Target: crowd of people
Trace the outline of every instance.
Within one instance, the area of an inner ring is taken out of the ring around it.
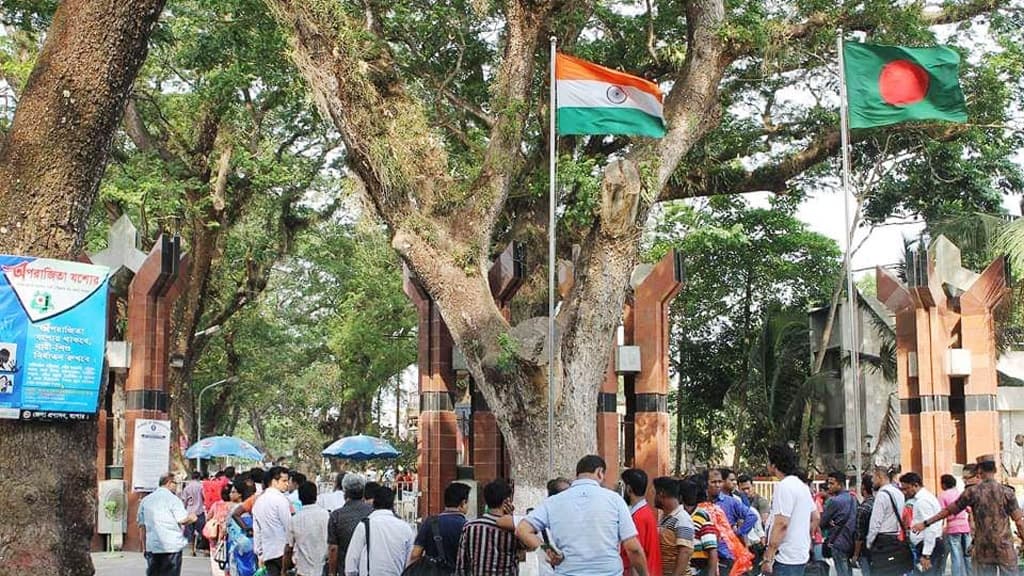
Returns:
[[[911,573],[927,576],[943,576],[948,565],[952,576],[1016,575],[1018,562],[1010,522],[1024,535],[1024,519],[1013,490],[997,482],[994,458],[985,457],[965,469],[963,491],[952,475],[942,475],[942,489],[936,496],[925,487],[921,475],[911,470],[899,476],[886,469],[871,470],[852,490],[844,473],[832,472],[818,490],[799,468],[793,448],[782,444],[768,450],[768,471],[774,478],[770,500],[757,492],[751,477],[720,468],[684,477],[649,478],[643,470],[629,467],[617,479],[606,477],[607,467],[601,456],[587,455],[577,463],[575,480],[556,478],[547,483],[548,497],[523,515],[515,514],[513,484],[500,478],[482,486],[484,513],[468,520],[470,487],[455,481],[444,489],[444,509],[427,516],[416,528],[394,513],[396,491],[356,473],[339,475],[333,492],[318,496],[317,485],[299,473],[280,467],[237,474],[230,468],[205,481],[196,474],[179,492],[172,474],[161,479],[161,488],[143,499],[138,514],[149,565],[147,576],[180,574],[182,550],[199,534],[209,543],[212,575],[252,576],[260,570],[269,576],[406,576],[448,574],[463,576],[517,576],[527,553],[535,550],[539,573],[570,576],[827,576],[832,569],[839,576],[900,576]]]

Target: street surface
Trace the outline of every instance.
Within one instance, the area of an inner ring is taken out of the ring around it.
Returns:
[[[102,553],[93,553],[92,558],[96,576],[145,576],[146,564],[143,554],[132,552],[119,552],[114,554]],[[209,576],[210,572],[209,558],[205,556],[192,557],[187,551],[183,557],[182,576]]]

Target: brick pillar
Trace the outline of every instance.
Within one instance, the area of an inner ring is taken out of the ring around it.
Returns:
[[[950,387],[945,365],[946,353],[953,341],[953,328],[946,322],[951,319],[954,325],[956,313],[949,309],[944,293],[938,294],[935,285],[928,288],[931,297],[929,307],[920,309],[918,315],[919,350],[918,354],[920,376],[918,380],[918,391],[920,464],[915,470],[919,472],[929,488],[939,490],[939,479],[941,475],[950,472],[955,455],[954,430],[949,409]],[[932,350],[928,356],[923,356],[921,352],[927,345]],[[929,358],[929,362],[921,362],[921,358]]]
[[[1007,294],[1005,270],[1002,261],[994,262],[981,276],[961,267],[959,249],[941,235],[932,245],[929,254],[907,258],[911,286],[905,287],[889,272],[879,268],[877,272],[879,298],[896,314],[897,353],[901,419],[901,462],[904,470],[918,471],[929,488],[938,489],[940,476],[950,471],[953,463],[965,454],[968,460],[983,454],[999,454],[998,418],[995,405],[997,377],[995,367],[995,340],[992,310]],[[955,387],[947,370],[947,355],[961,348],[970,349],[972,371],[961,397],[959,381]],[[911,375],[910,353],[917,353],[917,375]],[[962,293],[958,299],[947,298],[947,285]],[[962,428],[954,424],[952,416],[962,414],[965,421]]]
[[[605,375],[598,398],[597,420],[596,424],[598,453],[605,461],[608,467],[607,474],[610,483],[618,480],[620,455],[619,450],[619,421],[617,411],[618,375],[615,368],[614,349],[613,345]]]
[[[124,477],[128,497],[127,530],[124,541],[124,550],[141,551],[135,519],[139,501],[147,494],[132,491],[132,469],[134,457],[134,438],[135,422],[140,419],[168,419],[169,400],[166,385],[168,365],[168,340],[170,332],[170,314],[173,303],[182,290],[187,272],[187,258],[178,263],[172,261],[171,255],[178,255],[177,249],[161,236],[136,274],[129,288],[127,340],[132,343],[131,366],[125,384],[126,391]]]
[[[634,343],[640,348],[641,362],[641,371],[635,378],[635,459],[634,466],[643,469],[651,479],[668,474],[671,467],[669,445],[669,419],[667,410],[669,341],[669,304],[681,287],[681,262],[674,251],[666,254],[634,290],[632,309],[633,323],[632,330]],[[653,494],[649,488],[649,498]]]
[[[451,336],[436,305],[407,269],[404,281],[404,291],[418,309],[418,360],[420,407],[418,426],[418,472],[420,496],[418,513],[423,517],[443,510],[443,491],[445,486],[456,478],[457,450],[457,425],[452,392],[455,382],[455,376],[451,363],[453,344]]]
[[[96,466],[96,476],[97,484],[106,479],[106,467],[109,461],[108,456],[108,444],[109,440],[108,427],[109,422],[106,409],[102,407],[98,411],[97,418],[97,426],[98,430],[97,441]],[[105,536],[98,533],[94,526],[93,535],[90,544],[91,551],[97,552],[105,550]],[[112,379],[108,382],[108,386],[113,385]],[[100,401],[102,406],[103,398]]]
[[[502,448],[503,439],[497,424],[496,418],[479,392],[474,392],[472,402],[472,415],[473,437],[472,464],[474,472],[474,478],[481,488],[489,482],[504,475],[504,454]]]
[[[996,368],[997,353],[994,336],[995,328],[993,310],[1009,292],[1006,266],[1006,262],[1002,257],[989,265],[969,289],[960,297],[961,313],[961,346],[971,351],[971,375],[965,379],[964,394],[964,411],[965,429],[969,431],[965,440],[966,456],[969,462],[984,454],[994,454],[1001,460],[999,419],[996,404],[998,378]]]

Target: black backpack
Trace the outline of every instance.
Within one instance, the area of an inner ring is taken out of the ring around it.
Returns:
[[[427,520],[430,526],[434,544],[438,553],[438,557],[429,557],[425,553],[414,563],[410,565],[402,572],[402,576],[452,576],[455,572],[455,563],[448,559],[439,529],[439,516],[433,516]]]

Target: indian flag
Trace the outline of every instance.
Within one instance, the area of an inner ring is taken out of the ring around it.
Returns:
[[[645,136],[659,138],[666,134],[663,113],[663,96],[657,84],[641,78],[623,73],[559,53],[556,58],[556,73],[557,132],[562,135],[583,134],[611,134]]]

